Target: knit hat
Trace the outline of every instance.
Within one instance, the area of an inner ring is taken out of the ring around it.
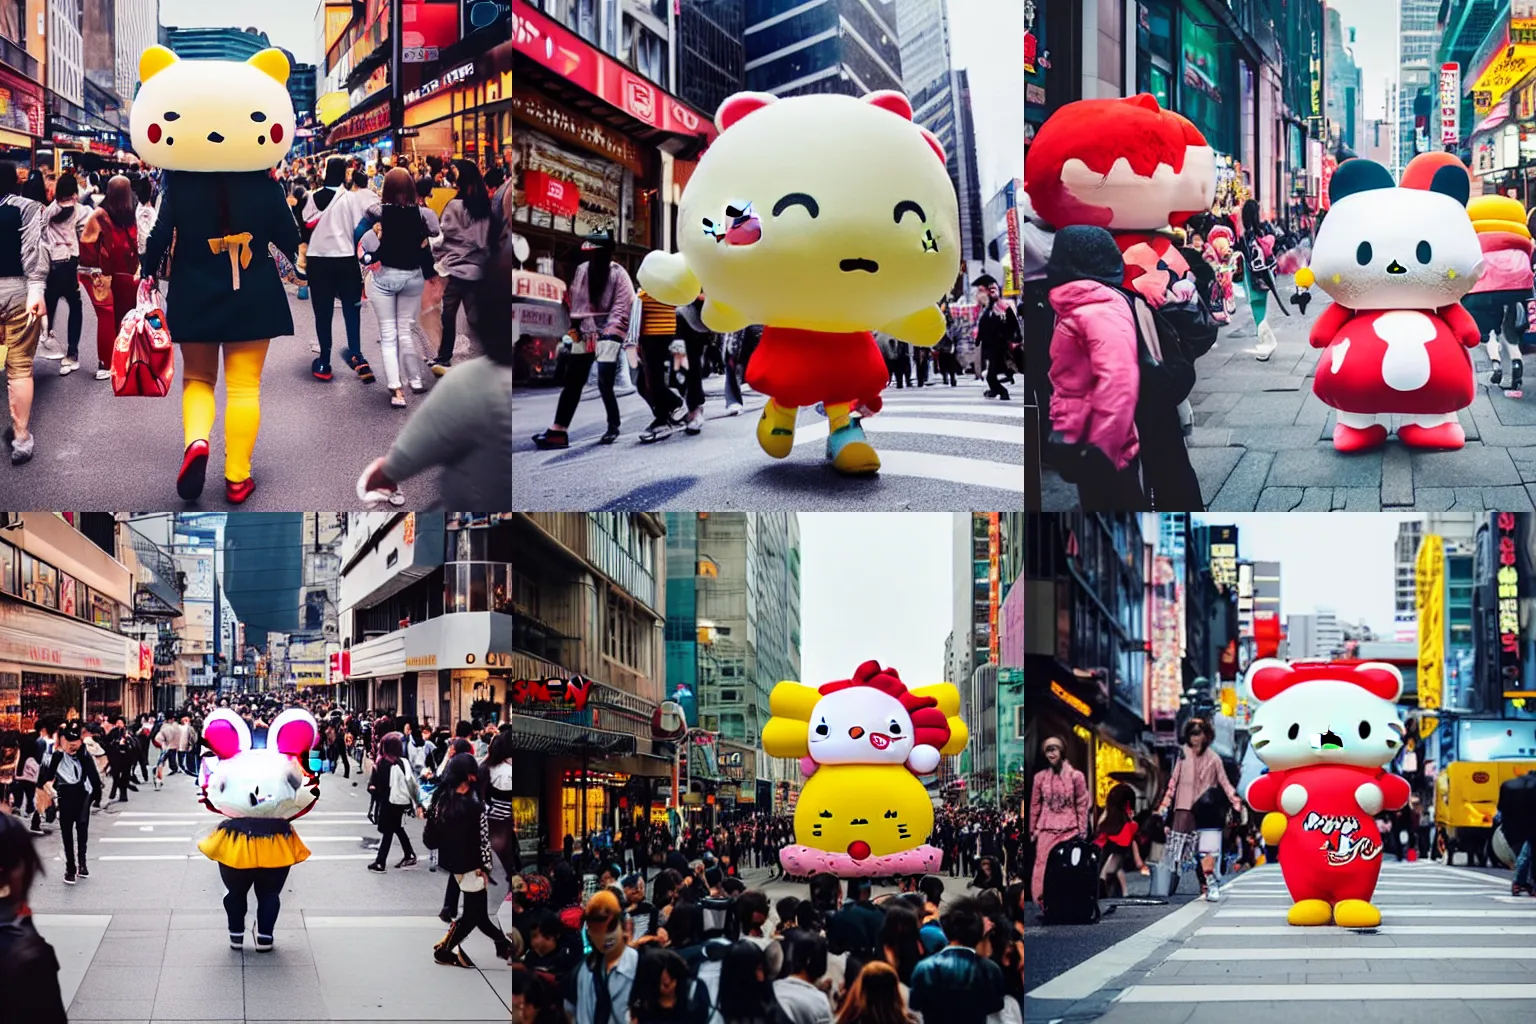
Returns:
[[[1123,258],[1111,234],[1101,227],[1086,225],[1073,225],[1057,230],[1051,256],[1047,266],[1047,283],[1052,288],[1071,281],[1090,280],[1118,287],[1123,282],[1125,270]]]

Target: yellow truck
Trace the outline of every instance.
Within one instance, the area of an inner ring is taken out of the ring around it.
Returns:
[[[1480,762],[1457,761],[1445,766],[1436,779],[1435,817],[1438,840],[1444,840],[1447,863],[1453,862],[1455,852],[1466,852],[1469,863],[1486,864],[1501,785],[1508,780],[1536,770],[1536,760],[1501,760]]]

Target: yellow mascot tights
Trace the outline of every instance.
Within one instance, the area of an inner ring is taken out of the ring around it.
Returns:
[[[210,438],[216,413],[215,386],[217,380],[219,349],[223,348],[227,395],[225,415],[225,475],[227,480],[238,484],[250,477],[252,455],[260,423],[260,380],[269,340],[225,343],[187,343],[180,345],[184,361],[183,407],[184,445]]]

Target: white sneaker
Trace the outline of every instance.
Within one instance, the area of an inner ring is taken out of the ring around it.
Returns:
[[[728,403],[726,410],[728,416],[739,416],[743,411],[743,405],[740,403]]]
[[[409,387],[413,392],[420,393],[424,391],[424,385],[420,377],[413,377],[408,380]]]
[[[110,369],[100,368],[95,372],[95,379],[99,381],[111,379],[112,375]]]
[[[36,358],[48,360],[59,360],[64,358],[63,349],[58,345],[57,338],[51,328],[47,333],[45,340],[39,343]]]
[[[1206,902],[1218,902],[1220,897],[1219,885],[1213,882],[1208,884],[1205,896]]]
[[[67,375],[74,371],[79,369],[79,363],[77,359],[65,357],[60,361],[59,374],[62,376]]]

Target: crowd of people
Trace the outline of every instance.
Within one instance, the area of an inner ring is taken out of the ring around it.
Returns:
[[[96,313],[94,379],[111,380],[113,348],[127,313],[138,305],[140,279],[170,285],[167,327],[182,353],[184,447],[176,482],[179,496],[190,501],[202,492],[216,407],[215,392],[221,348],[225,380],[226,498],[243,503],[255,487],[249,465],[259,429],[261,375],[270,338],[294,332],[284,280],[312,304],[316,338],[311,372],[316,382],[332,381],[332,321],[338,303],[347,339],[341,361],[366,385],[382,375],[390,406],[407,408],[406,392],[425,393],[427,374],[442,378],[403,428],[391,450],[364,470],[366,491],[399,504],[399,484],[431,467],[441,466],[444,507],[491,507],[504,500],[510,488],[511,317],[503,288],[511,271],[511,190],[505,163],[400,159],[391,167],[335,156],[287,162],[270,171],[289,213],[266,213],[256,240],[270,260],[246,271],[265,292],[237,327],[228,322],[231,264],[185,246],[179,280],[174,275],[173,240],[178,230],[194,238],[220,234],[230,200],[206,192],[213,177],[138,167],[109,175],[51,171],[0,163],[0,327],[3,331],[10,419],[5,435],[12,464],[26,464],[37,452],[32,423],[34,361],[54,360],[65,377],[81,370],[82,286]],[[359,309],[366,300],[376,313],[378,358],[364,355]],[[455,357],[460,308],[469,327],[469,345]],[[241,340],[253,330],[267,340]],[[57,319],[61,299],[68,327]],[[457,360],[466,372],[447,374]]]

